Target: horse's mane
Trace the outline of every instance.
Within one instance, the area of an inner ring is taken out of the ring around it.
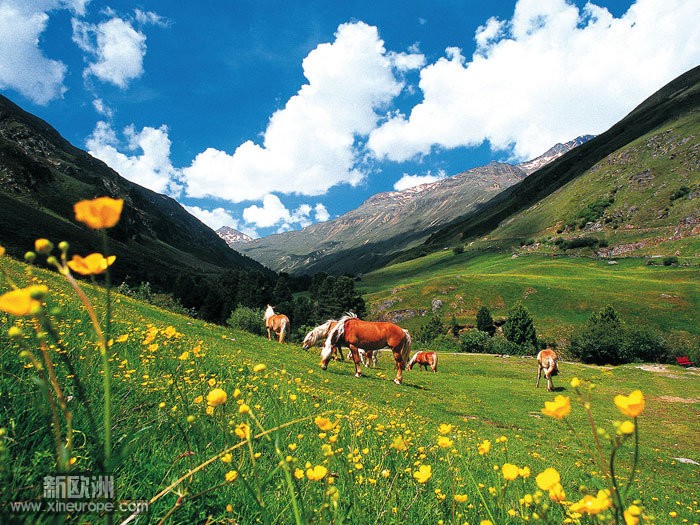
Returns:
[[[352,312],[346,312],[338,321],[336,325],[328,334],[327,339],[331,344],[335,344],[344,334],[345,326],[345,322],[351,319],[358,319],[357,315]]]

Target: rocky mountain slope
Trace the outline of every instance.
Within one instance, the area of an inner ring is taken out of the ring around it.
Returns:
[[[565,144],[558,144],[536,159],[517,165],[495,162],[430,183],[399,191],[380,193],[369,198],[360,206],[336,219],[312,225],[302,230],[282,233],[236,245],[241,252],[277,271],[312,274],[321,271],[332,273],[355,273],[376,267],[396,252],[422,243],[429,235],[484,203],[500,192],[525,178],[531,173],[591,138],[585,135]]]
[[[230,248],[236,249],[234,245],[241,243],[245,243],[253,240],[253,238],[235,229],[228,226],[223,226],[215,231],[219,237],[223,239],[227,244]]]
[[[166,288],[180,272],[217,273],[229,268],[264,270],[260,264],[232,250],[213,231],[190,214],[172,198],[158,194],[126,180],[102,162],[72,145],[47,123],[23,110],[5,97],[0,96],[0,242],[12,255],[19,256],[32,247],[36,238],[45,237],[54,241],[69,240],[74,253],[90,253],[100,246],[98,235],[74,221],[73,204],[80,200],[105,195],[124,199],[125,204],[120,223],[109,232],[119,264],[114,266],[116,279],[128,279],[133,282],[147,281]]]

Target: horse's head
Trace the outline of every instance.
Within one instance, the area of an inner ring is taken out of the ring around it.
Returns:
[[[316,342],[316,335],[314,330],[308,332],[305,337],[302,345],[303,349],[308,349],[312,347]]]

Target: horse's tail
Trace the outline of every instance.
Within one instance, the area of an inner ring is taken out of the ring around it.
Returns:
[[[433,371],[433,372],[437,372],[438,362],[438,354],[435,352],[434,351],[432,356],[433,358],[433,362],[431,367]]]
[[[286,338],[289,333],[290,323],[288,318],[284,317],[281,321],[279,338],[279,342],[282,343],[284,342]]]
[[[413,356],[413,358],[409,361],[410,352],[411,352],[412,339],[410,334],[407,330],[403,329],[405,336],[401,350],[402,360],[405,363],[407,363],[412,366],[417,354]]]

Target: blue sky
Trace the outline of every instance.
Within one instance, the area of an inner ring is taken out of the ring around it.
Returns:
[[[533,158],[557,142],[603,132],[661,86],[700,63],[700,2],[696,0],[602,0],[592,3],[559,0],[467,1],[314,1],[302,2],[230,0],[176,1],[0,0],[0,93],[47,121],[72,143],[100,158],[128,179],[174,198],[214,229],[227,224],[255,237],[298,228],[344,214],[375,193],[402,189],[497,160],[516,161]]]

